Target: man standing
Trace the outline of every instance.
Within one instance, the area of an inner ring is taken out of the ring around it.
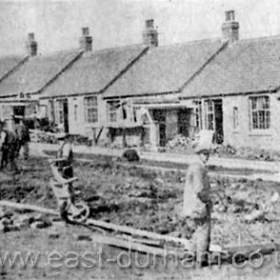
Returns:
[[[18,157],[21,149],[22,146],[23,148],[23,155],[25,160],[28,160],[29,156],[29,145],[30,137],[29,130],[25,123],[23,118],[21,116],[19,119],[19,123],[16,128],[16,133],[18,137],[18,145],[16,153]]]
[[[182,218],[183,216],[184,233],[186,238],[191,238],[191,244],[190,253],[196,256],[197,261],[203,262],[207,260],[207,254],[209,251],[211,227],[211,210],[210,187],[206,164],[210,156],[211,146],[211,142],[200,139],[199,143],[195,150],[196,158],[188,168],[186,178],[184,193],[183,209]]]
[[[58,135],[57,138],[58,139],[60,143],[60,147],[57,152],[57,157],[56,161],[63,178],[66,179],[72,178],[74,176],[73,171],[73,154],[70,136],[67,134],[61,133],[63,134]]]
[[[5,126],[5,123],[1,122],[0,125],[0,135],[1,135],[0,139],[0,143],[2,154],[0,169],[3,169],[10,161],[10,164],[14,171],[18,174],[19,170],[15,161],[16,152],[17,146],[17,136],[12,132],[7,130]]]

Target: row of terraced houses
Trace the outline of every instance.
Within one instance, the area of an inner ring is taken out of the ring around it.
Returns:
[[[70,133],[85,135],[92,139],[98,144],[104,142],[123,143],[124,137],[127,145],[136,146],[142,145],[151,149],[166,145],[168,141],[180,134],[191,138],[201,129],[214,130],[216,142],[236,146],[247,146],[278,149],[280,141],[280,36],[239,40],[239,23],[235,18],[235,11],[227,11],[221,27],[221,38],[213,40],[202,40],[164,46],[160,46],[157,30],[153,20],[146,20],[143,35],[143,42],[136,45],[93,51],[92,46],[93,41],[88,28],[83,28],[78,50],[64,51],[46,55],[38,55],[38,46],[33,33],[29,34],[26,46],[28,51],[27,56],[17,57],[0,57],[0,119],[8,118],[12,114],[26,114],[35,113],[47,117],[58,125],[60,129]]]

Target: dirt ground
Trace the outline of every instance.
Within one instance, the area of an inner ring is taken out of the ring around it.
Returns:
[[[81,190],[83,198],[91,206],[91,218],[122,225],[126,225],[163,234],[170,234],[180,236],[180,228],[176,214],[181,205],[184,183],[184,176],[182,171],[173,171],[162,173],[129,165],[125,167],[119,166],[117,162],[106,157],[97,157],[89,162],[76,162],[75,167],[75,175],[79,177],[77,185]],[[213,199],[212,243],[224,246],[251,244],[259,242],[265,243],[279,240],[280,227],[279,223],[280,203],[278,196],[279,187],[275,184],[259,181],[253,182],[242,180],[220,178],[218,176],[212,179]],[[164,267],[159,259],[159,266],[155,268],[143,269],[136,267],[123,269],[115,263],[111,263],[102,268],[88,269],[62,267],[55,269],[48,267],[18,269],[2,268],[1,279],[173,279],[246,279],[250,279],[259,274],[264,276],[277,276],[277,267],[268,260],[264,269],[255,271],[249,267],[240,270],[230,266],[219,268],[187,269],[179,268],[171,261],[168,268]],[[41,253],[45,257],[55,250],[62,255],[70,251],[77,252],[81,255],[85,252],[96,252],[98,249],[94,243],[89,241],[79,241],[76,236],[83,233],[90,234],[88,230],[77,227],[67,226],[58,223],[47,229],[27,229],[0,234],[0,253],[30,250]],[[47,160],[34,158],[27,162],[20,161],[23,170],[20,175],[13,176],[11,172],[5,170],[0,173],[0,199],[32,204],[56,209],[56,202],[49,185],[51,173]],[[102,249],[107,258],[117,255],[122,251],[104,246]],[[59,238],[50,238],[48,231],[54,229],[59,233]],[[12,211],[15,216],[20,215]]]

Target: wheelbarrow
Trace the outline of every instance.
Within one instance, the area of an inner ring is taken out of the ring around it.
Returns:
[[[49,160],[53,176],[50,180],[50,185],[54,194],[56,198],[59,211],[62,219],[68,222],[84,222],[89,216],[90,210],[87,204],[82,200],[78,198],[79,192],[75,191],[73,187],[74,182],[78,181],[77,177],[67,179],[63,178],[56,164],[58,159],[53,160]]]

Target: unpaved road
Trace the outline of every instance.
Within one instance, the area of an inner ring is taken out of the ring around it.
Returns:
[[[153,170],[130,166],[126,167],[118,166],[107,158],[97,157],[91,162],[77,162],[75,166],[75,173],[80,179],[77,185],[82,191],[83,197],[91,207],[93,218],[165,234],[173,232],[180,234],[180,227],[175,213],[181,204],[184,184],[184,178],[180,172],[166,172],[161,175]],[[238,245],[260,242],[269,242],[274,239],[278,239],[280,231],[278,219],[280,212],[280,202],[271,200],[278,190],[278,185],[274,183],[220,178],[213,178],[212,185],[216,190],[214,197],[212,242],[221,245]],[[171,261],[170,266],[167,270],[161,265],[155,268],[141,269],[134,267],[128,269],[120,268],[119,264],[109,263],[104,268],[92,269],[62,267],[55,269],[51,267],[34,269],[2,269],[2,279],[101,279],[147,279],[171,279],[175,277],[179,279],[201,279],[202,275],[207,279],[239,279],[228,277],[242,276],[244,272],[246,277],[257,275],[256,271],[249,266],[241,270],[228,266],[218,269],[195,269],[177,268]],[[5,170],[0,173],[0,198],[14,201],[28,203],[53,208],[57,206],[49,185],[51,174],[47,161],[39,158],[34,158],[28,162],[19,162],[23,169],[22,174],[15,176]],[[72,250],[81,254],[88,250],[96,253],[98,248],[91,241],[78,241],[77,236],[85,229],[61,226],[55,225],[59,233],[59,237],[55,239],[49,239],[48,230],[27,229],[16,232],[0,233],[0,244],[1,252],[8,251],[24,251],[31,250],[46,253],[56,249],[61,252],[59,256]],[[262,275],[277,275],[278,270],[275,264],[270,260],[263,269],[257,271]],[[265,207],[269,208],[263,216],[249,223],[244,220],[245,216]],[[121,253],[120,250],[109,248],[104,246],[105,254],[109,257]]]

